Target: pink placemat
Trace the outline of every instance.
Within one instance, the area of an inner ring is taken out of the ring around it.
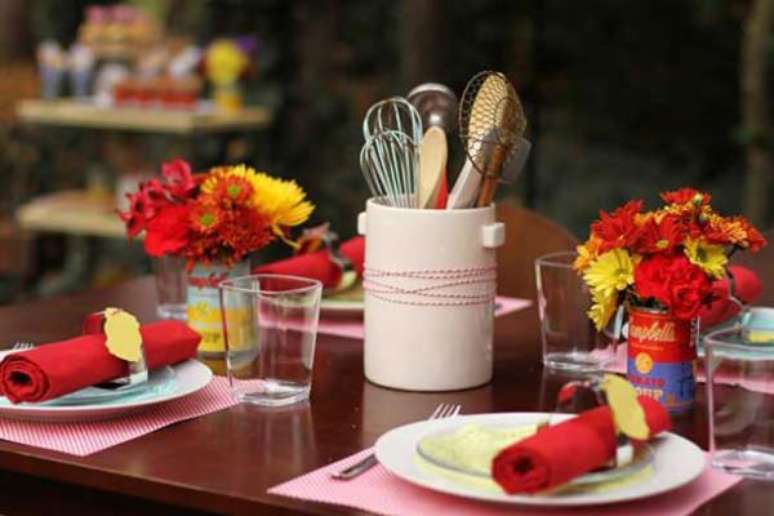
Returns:
[[[175,423],[212,413],[232,406],[237,403],[231,395],[227,378],[215,377],[207,387],[186,397],[154,406],[142,412],[124,417],[102,421],[79,423],[43,423],[0,419],[0,438],[12,442],[61,452],[78,456],[85,456],[128,441]]]
[[[716,374],[715,379],[716,383],[732,386],[739,386],[747,390],[770,394],[774,394],[774,378],[759,374],[752,378],[748,377],[743,377],[731,376],[726,373],[721,372]],[[625,374],[627,369],[627,347],[625,343],[618,346],[615,362],[605,369],[611,372]],[[703,371],[699,370],[696,377],[698,382],[706,382],[706,377]]]
[[[740,478],[729,475],[708,467],[698,479],[683,488],[655,497],[620,504],[546,511],[523,506],[489,504],[438,493],[415,486],[388,473],[382,466],[378,465],[356,479],[349,481],[338,481],[331,478],[330,474],[356,462],[373,450],[369,449],[269,489],[269,493],[303,500],[335,504],[381,514],[400,515],[438,514],[449,515],[478,515],[483,516],[513,514],[553,515],[568,514],[584,516],[650,516],[683,515],[690,514],[703,504],[739,482]]]
[[[343,319],[341,320],[320,318],[318,329],[318,333],[356,339],[364,339],[364,329],[362,320],[353,320]],[[498,296],[496,300],[495,318],[527,308],[533,303],[529,299],[513,298]]]

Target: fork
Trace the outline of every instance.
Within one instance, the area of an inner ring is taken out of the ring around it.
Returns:
[[[11,351],[20,351],[32,349],[36,346],[34,344],[30,342],[18,341],[12,346]]]
[[[342,470],[331,474],[332,478],[339,480],[350,480],[360,475],[378,463],[376,456],[372,453],[362,460],[353,465]],[[440,403],[427,420],[439,419],[453,417],[459,414],[462,406],[458,404]]]

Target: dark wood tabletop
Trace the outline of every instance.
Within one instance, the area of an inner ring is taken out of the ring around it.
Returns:
[[[200,512],[229,513],[352,513],[344,508],[301,502],[266,494],[268,488],[368,447],[384,432],[399,425],[425,418],[439,402],[461,402],[464,413],[552,410],[556,391],[567,378],[544,372],[539,359],[540,351],[536,310],[529,309],[497,319],[494,381],[486,386],[466,391],[443,393],[415,393],[390,390],[370,384],[363,378],[361,341],[320,336],[317,345],[312,396],[310,403],[281,410],[239,406],[168,427],[84,458],[0,441],[0,514],[190,514]],[[7,347],[19,339],[41,343],[78,334],[84,314],[110,306],[121,306],[145,321],[154,320],[155,300],[151,278],[141,278],[113,288],[0,309],[0,332]],[[771,484],[746,480],[700,508],[699,515],[773,514],[774,492]],[[703,395],[694,411],[676,421],[676,430],[705,448],[707,431]]]

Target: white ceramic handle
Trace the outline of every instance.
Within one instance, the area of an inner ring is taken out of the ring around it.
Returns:
[[[495,223],[482,226],[481,231],[481,239],[483,247],[488,248],[497,248],[504,244],[505,240],[505,225],[501,222],[495,222]]]
[[[366,216],[366,212],[362,212],[358,214],[358,219],[357,226],[359,235],[364,236],[366,235],[366,227],[367,229],[366,220],[367,220]]]

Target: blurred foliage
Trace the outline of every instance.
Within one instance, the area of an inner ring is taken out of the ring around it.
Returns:
[[[155,138],[140,155],[150,167],[178,154],[196,154],[199,166],[246,159],[257,167],[300,181],[318,206],[315,223],[329,219],[343,236],[355,233],[355,214],[361,210],[367,193],[356,162],[362,139],[360,123],[368,106],[383,97],[402,94],[421,81],[444,82],[460,94],[468,78],[483,68],[501,70],[512,79],[524,102],[530,122],[529,137],[535,144],[527,173],[512,187],[500,189],[582,234],[599,208],[609,209],[636,195],[654,203],[659,191],[689,184],[710,190],[722,210],[739,211],[744,172],[743,143],[763,136],[745,134],[740,125],[739,74],[740,28],[748,2],[741,0],[593,0],[570,2],[559,0],[373,0],[365,2],[338,0],[131,0],[137,4],[150,4],[172,31],[191,34],[202,44],[219,35],[255,35],[259,41],[257,74],[246,85],[248,100],[276,108],[276,122],[270,131],[239,137],[207,138],[190,145],[167,138]],[[39,169],[55,179],[42,188],[84,183],[76,171],[115,158],[95,151],[94,132],[40,131]],[[36,38],[54,37],[66,44],[72,40],[84,6],[109,0],[34,0],[32,22]],[[454,176],[462,158],[457,136],[450,135],[453,159],[448,171]]]

